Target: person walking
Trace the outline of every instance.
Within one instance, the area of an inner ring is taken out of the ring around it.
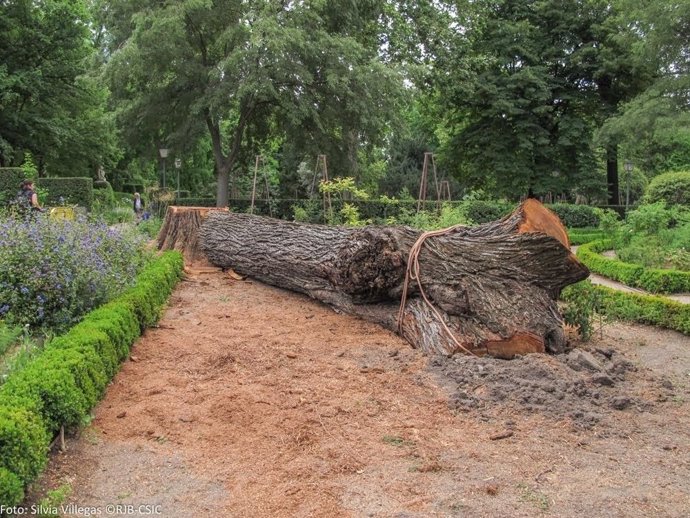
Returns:
[[[133,202],[133,209],[136,216],[137,222],[140,222],[143,216],[144,210],[144,203],[139,193],[135,191]]]

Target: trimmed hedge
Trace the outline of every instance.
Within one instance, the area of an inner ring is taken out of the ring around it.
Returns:
[[[560,203],[556,204],[550,204],[546,206],[557,214],[565,226],[569,228],[574,228],[597,227],[599,224],[599,217],[597,216],[593,207],[586,205],[579,205],[573,204]]]
[[[20,187],[21,182],[25,179],[26,174],[22,168],[6,167],[4,168],[0,168],[0,204],[8,203],[16,197]]]
[[[576,255],[591,271],[623,283],[629,286],[640,288],[653,293],[675,293],[690,292],[690,272],[667,269],[650,269],[642,266],[604,257],[600,253],[612,247],[612,241],[604,239],[588,243],[579,247]]]
[[[573,229],[568,229],[568,233],[570,244],[579,246],[590,242],[598,240],[605,239],[605,233],[602,231],[597,229],[585,228],[579,229],[575,228]]]
[[[24,368],[12,374],[0,389],[0,504],[7,506],[17,505],[23,498],[23,488],[37,477],[46,464],[50,438],[56,434],[61,426],[77,426],[83,423],[92,408],[102,396],[109,381],[118,370],[121,362],[128,356],[131,346],[145,327],[155,324],[182,271],[183,261],[180,252],[166,252],[155,260],[138,275],[136,284],[116,299],[91,312],[67,333],[51,341],[40,355]]]
[[[498,220],[509,214],[516,208],[517,204],[501,201],[468,200],[464,201],[443,202],[454,207],[461,206],[466,217],[476,225]],[[361,219],[381,221],[391,217],[398,217],[403,213],[414,214],[417,208],[418,201],[406,201],[384,202],[376,200],[355,200],[346,202],[358,208]],[[569,228],[596,227],[600,223],[593,207],[585,205],[563,204],[548,204],[547,207],[557,214],[565,226]],[[309,200],[301,199],[270,199],[270,212],[275,218],[292,219],[294,205],[306,208],[311,204],[321,205],[320,199]],[[175,205],[184,206],[215,207],[215,197],[180,197],[175,200]],[[248,212],[251,204],[250,199],[229,199],[229,206],[233,212]],[[269,203],[262,199],[256,199],[255,204],[255,214],[269,215]],[[332,200],[333,209],[336,213],[342,208],[343,202],[339,200]],[[426,211],[435,211],[437,206],[435,201],[426,201]]]
[[[593,291],[598,301],[596,311],[612,319],[652,325],[678,331],[686,335],[690,335],[690,304],[685,304],[659,296],[638,294],[619,291],[604,286],[594,285],[589,281],[583,281],[574,285],[566,287],[562,292],[561,299],[567,302],[573,301],[585,291]]]
[[[46,205],[53,206],[57,206],[66,204],[83,206],[90,211],[93,201],[93,179],[86,177],[75,177],[71,178],[40,178],[37,182],[37,187],[48,190]],[[61,203],[61,198],[65,202]]]

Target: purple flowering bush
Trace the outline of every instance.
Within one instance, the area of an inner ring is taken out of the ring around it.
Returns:
[[[64,330],[80,319],[82,315],[112,298],[133,283],[136,273],[148,259],[144,249],[144,237],[134,230],[112,229],[102,223],[92,223],[81,217],[75,221],[50,219],[39,216],[27,219],[9,217],[0,219],[0,318],[11,324],[27,325],[58,331]]]

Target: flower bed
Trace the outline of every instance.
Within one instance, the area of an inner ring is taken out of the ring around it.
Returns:
[[[11,324],[61,331],[78,321],[85,313],[112,298],[132,283],[138,271],[145,262],[143,247],[145,238],[135,231],[114,230],[102,223],[90,223],[83,217],[75,221],[50,219],[40,216],[35,218],[19,219],[10,217],[0,222],[0,308],[0,317]]]

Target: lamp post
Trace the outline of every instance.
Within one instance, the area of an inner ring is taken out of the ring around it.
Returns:
[[[181,159],[180,158],[176,158],[174,163],[176,171],[176,183],[177,185],[176,198],[180,198],[180,171],[182,163]]]
[[[163,162],[162,175],[162,188],[165,189],[166,187],[166,157],[167,159],[169,153],[169,149],[165,148],[159,148],[159,152],[160,156],[161,157]]]
[[[626,160],[624,164],[624,168],[626,172],[626,196],[625,211],[627,215],[629,205],[630,193],[630,179],[631,173],[633,169],[633,164],[630,160]]]

